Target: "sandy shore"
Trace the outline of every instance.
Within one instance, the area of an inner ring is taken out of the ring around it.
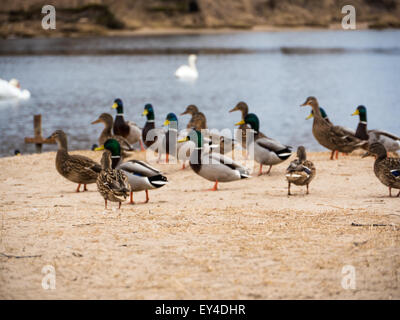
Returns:
[[[121,210],[116,210],[117,204],[111,204],[111,210],[105,211],[103,201],[94,184],[89,186],[89,192],[74,193],[76,186],[59,175],[54,168],[55,152],[0,159],[0,299],[99,299],[317,299],[400,299],[400,198],[388,198],[388,191],[376,178],[372,170],[373,158],[362,159],[357,155],[343,157],[338,161],[330,161],[328,153],[310,153],[309,157],[317,166],[317,176],[310,186],[311,195],[306,196],[303,188],[293,186],[294,196],[288,197],[284,175],[288,162],[274,167],[271,174],[222,185],[218,192],[203,192],[211,183],[194,174],[191,169],[181,170],[179,165],[155,165],[167,174],[170,184],[164,188],[150,192],[150,204],[123,205]],[[356,274],[356,290],[345,290],[342,286],[342,268],[346,265],[354,266]],[[42,268],[47,265],[54,266],[56,274],[56,289],[48,290],[42,289]],[[89,151],[77,152],[99,160],[102,154]],[[135,195],[137,201],[143,201],[145,196],[143,192]],[[134,158],[142,158],[145,154],[135,153]],[[353,223],[368,226],[352,226]]]

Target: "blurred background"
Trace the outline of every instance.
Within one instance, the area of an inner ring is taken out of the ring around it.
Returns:
[[[35,152],[34,145],[24,145],[24,136],[33,136],[33,114],[42,114],[43,135],[47,137],[54,129],[62,129],[68,133],[71,149],[88,149],[95,142],[103,126],[89,124],[103,112],[115,113],[111,106],[115,98],[121,98],[125,106],[125,118],[143,126],[146,120],[140,116],[146,103],[153,103],[156,116],[156,126],[161,126],[167,113],[174,112],[179,115],[188,104],[196,104],[207,117],[209,128],[234,128],[234,123],[240,120],[239,113],[227,113],[240,101],[247,101],[250,111],[258,115],[261,121],[261,132],[292,146],[302,144],[312,150],[324,150],[314,139],[311,132],[312,120],[305,121],[310,109],[298,107],[310,95],[315,95],[334,123],[355,129],[359,119],[349,116],[361,103],[368,108],[368,127],[400,134],[397,120],[400,109],[400,31],[400,0],[321,1],[307,0],[179,0],[71,1],[7,0],[2,2],[0,24],[0,78],[5,80],[18,79],[22,88],[31,91],[30,99],[0,99],[0,156],[10,156],[17,148],[23,153]],[[186,63],[189,53],[197,54],[198,79],[191,81],[178,80],[174,75],[176,69]],[[357,30],[343,30],[341,7],[350,3],[356,8]],[[43,4],[53,4],[56,9],[56,30],[44,30],[41,26]],[[180,128],[186,127],[189,116],[178,117]],[[56,146],[46,145],[43,150],[55,150]]]

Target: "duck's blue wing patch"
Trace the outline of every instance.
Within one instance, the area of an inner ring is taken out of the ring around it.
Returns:
[[[311,174],[311,171],[308,167],[304,166],[303,165],[303,169],[307,174]]]
[[[397,178],[398,177],[400,177],[400,169],[395,169],[397,170],[392,170],[390,171],[393,176]]]

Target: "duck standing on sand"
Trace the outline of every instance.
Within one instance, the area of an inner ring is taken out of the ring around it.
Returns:
[[[121,206],[121,202],[125,201],[127,197],[130,190],[128,179],[124,173],[120,170],[112,169],[111,164],[111,151],[105,150],[102,156],[101,163],[102,169],[97,178],[96,182],[98,191],[103,197],[105,201],[105,209],[107,209],[107,201],[118,202],[119,204],[119,210]]]
[[[210,153],[205,151],[203,145],[203,138],[201,132],[198,130],[193,129],[186,138],[178,141],[180,143],[185,142],[190,140],[194,142],[196,146],[192,153],[191,152],[189,163],[194,172],[207,180],[215,182],[214,187],[209,191],[218,191],[218,182],[229,182],[239,180],[250,177],[248,169],[233,161],[232,159],[218,153]]]
[[[127,139],[127,140],[131,145],[139,142],[141,147],[142,152],[144,150],[143,145],[141,139],[141,129],[134,123],[130,121],[125,121],[124,118],[123,108],[123,104],[121,99],[117,98],[114,101],[112,108],[117,110],[117,112],[114,123],[113,128],[114,135],[122,136]]]
[[[340,152],[346,153],[350,153],[356,149],[365,147],[368,143],[367,141],[363,141],[352,134],[348,131],[339,126],[335,126],[328,122],[324,120],[321,113],[317,99],[311,96],[306,99],[306,101],[300,106],[304,106],[308,105],[312,107],[313,115],[314,118],[312,131],[315,138],[321,145],[327,148],[332,151],[330,159],[333,160],[333,155],[336,150]]]
[[[366,157],[370,155],[376,155],[376,159],[374,163],[374,172],[377,177],[381,182],[383,184],[389,188],[389,196],[392,197],[391,190],[392,188],[396,189],[400,189],[400,158],[391,158],[387,157],[387,151],[382,143],[376,142],[370,144],[367,152],[362,157]],[[400,190],[399,192],[396,197],[400,197]]]
[[[278,141],[271,138],[267,137],[259,131],[259,126],[260,126],[258,117],[254,113],[250,113],[243,119],[235,125],[249,124],[253,132],[254,136],[248,137],[248,141],[247,150],[260,165],[259,172],[258,176],[262,175],[262,165],[269,165],[270,167],[266,174],[269,174],[271,170],[272,166],[280,163],[288,159],[291,155],[291,147],[283,144]]]
[[[146,121],[145,125],[142,130],[142,135],[144,143],[146,146],[148,148],[155,144],[155,143],[158,139],[159,136],[163,136],[164,135],[163,130],[159,128],[155,129],[155,118],[154,107],[150,104],[146,104],[144,107],[144,112],[143,110],[142,116],[146,116]]]
[[[314,165],[311,161],[307,160],[306,153],[304,146],[299,146],[297,150],[297,159],[291,162],[289,166],[286,171],[286,178],[288,182],[288,195],[291,195],[290,191],[291,183],[297,185],[302,186],[306,185],[307,189],[306,194],[309,194],[309,185],[312,180],[315,176],[316,172],[316,169]]]
[[[328,117],[327,113],[325,111],[322,107],[319,107],[319,109],[321,113],[321,115],[326,122],[332,125],[334,125],[333,124]],[[349,135],[353,135],[353,137],[356,133],[355,131],[349,128],[342,126],[337,126],[337,127],[342,129],[343,131],[348,133]],[[331,155],[333,158],[333,154],[335,154],[335,158],[338,159],[339,150],[333,150]],[[313,110],[312,109],[310,114],[306,119],[306,120],[310,119],[314,117],[313,112]]]
[[[68,150],[67,137],[65,133],[61,130],[57,130],[47,139],[55,139],[58,145],[58,149],[55,162],[57,171],[64,177],[69,180],[73,182],[79,184],[75,192],[79,192],[81,184],[84,184],[84,188],[83,191],[87,191],[87,184],[95,183],[99,174],[101,170],[101,166],[90,158],[80,155],[69,155]]]
[[[378,130],[367,130],[367,110],[365,106],[360,105],[352,115],[352,116],[359,115],[359,123],[357,127],[355,135],[359,138],[363,140],[368,140],[370,144],[374,142],[378,142],[384,145],[385,149],[389,152],[397,152],[400,148],[400,139],[399,137],[387,132]]]
[[[110,151],[112,158],[112,168],[121,170],[127,177],[131,188],[130,191],[130,204],[134,204],[133,197],[133,192],[145,191],[146,195],[146,204],[149,200],[148,190],[159,188],[167,184],[168,182],[167,178],[158,170],[152,167],[144,161],[134,160],[130,160],[123,163],[121,159],[121,151],[119,143],[114,139],[110,139],[105,142],[103,147],[99,147]]]
[[[133,151],[133,150],[130,144],[127,139],[121,136],[116,135],[112,134],[113,124],[113,119],[111,115],[107,113],[102,113],[97,120],[96,120],[90,123],[93,124],[102,123],[104,124],[104,128],[98,139],[99,146],[103,145],[105,141],[111,138],[115,139],[120,143],[121,147],[124,151]]]

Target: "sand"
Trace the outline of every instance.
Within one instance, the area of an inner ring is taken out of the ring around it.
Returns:
[[[76,185],[59,176],[54,167],[55,152],[27,155],[0,159],[0,298],[5,299],[400,299],[400,198],[389,198],[387,189],[377,179],[372,170],[373,158],[361,159],[359,155],[342,156],[338,161],[330,161],[328,153],[310,153],[308,158],[316,164],[317,175],[310,187],[311,195],[305,195],[305,188],[293,186],[293,196],[287,197],[287,184],[283,174],[289,162],[273,167],[271,174],[221,185],[218,192],[203,192],[213,184],[194,174],[191,169],[181,170],[179,165],[154,164],[169,177],[170,184],[158,190],[150,191],[150,204],[124,205],[117,211],[117,203],[111,203],[110,210],[104,211],[104,203],[94,184],[88,186],[90,192],[74,193]],[[348,264],[355,268],[355,289],[344,289],[342,285],[342,270]],[[55,271],[55,289],[44,289],[42,268],[48,265],[53,266]],[[102,154],[89,151],[76,152],[99,160]],[[145,193],[134,194],[137,201],[144,201]],[[143,158],[144,154],[136,152],[134,158]]]

